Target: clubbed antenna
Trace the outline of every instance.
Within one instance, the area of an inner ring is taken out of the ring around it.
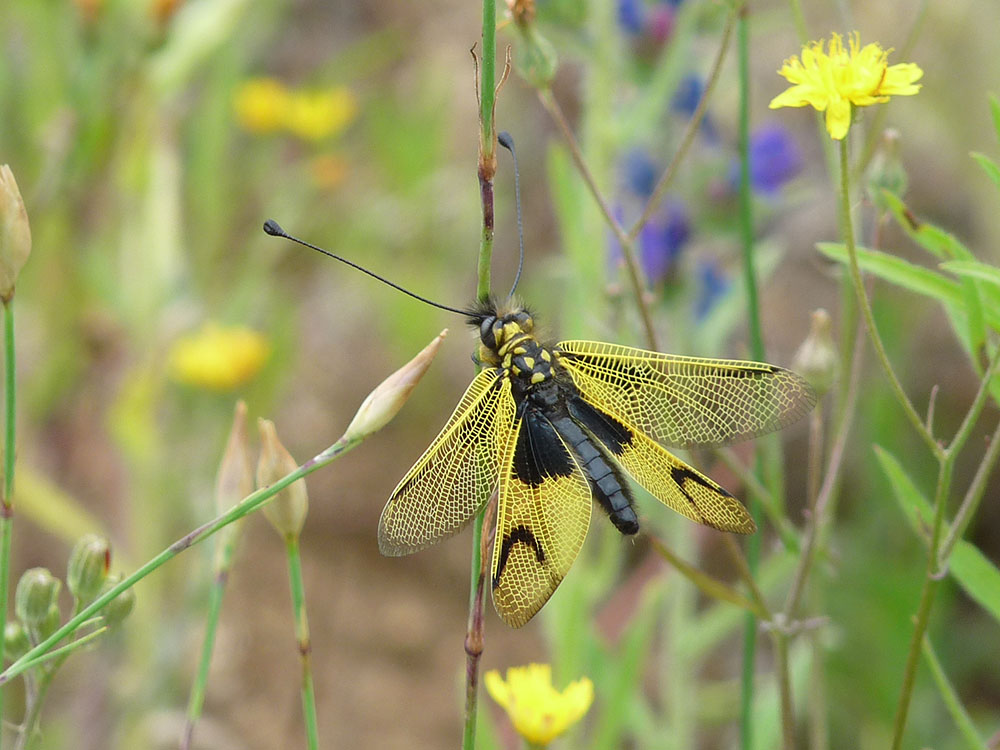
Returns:
[[[263,226],[264,232],[270,235],[286,239],[314,250],[350,266],[414,298],[425,303],[440,309],[466,316],[472,315],[473,311],[451,307],[435,302],[408,290],[351,261],[324,249],[290,235],[284,231],[282,227],[272,219],[268,219]]]
[[[508,299],[513,297],[515,291],[522,273],[524,257],[524,247],[523,230],[519,184],[519,174],[515,149],[512,137],[508,132],[504,131],[497,135],[498,143],[507,149],[511,152],[514,166],[516,211],[519,242],[519,263],[517,271]]]

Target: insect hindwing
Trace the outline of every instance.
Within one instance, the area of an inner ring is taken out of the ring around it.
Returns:
[[[517,421],[506,448],[500,476],[498,514],[492,566],[493,597],[495,608],[505,622],[514,627],[522,626],[544,605],[570,568],[586,538],[591,516],[591,490],[583,471],[562,438],[543,417],[527,412],[525,417]]]

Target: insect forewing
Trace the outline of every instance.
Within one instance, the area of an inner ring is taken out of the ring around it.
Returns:
[[[514,413],[509,384],[499,382],[497,370],[483,370],[472,382],[444,428],[395,489],[384,509],[379,524],[378,537],[380,551],[386,555],[397,556],[414,552],[460,531],[483,505],[497,486],[502,448],[506,443],[512,428]]]
[[[686,448],[724,445],[778,430],[797,420],[811,409],[816,399],[814,391],[800,375],[772,365],[747,361],[706,359],[671,355],[601,342],[572,340],[558,343],[555,350],[577,387],[591,403],[606,413],[619,417],[633,428],[668,446]]]

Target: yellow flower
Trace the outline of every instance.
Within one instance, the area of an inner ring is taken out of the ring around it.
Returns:
[[[834,33],[830,39],[828,53],[823,51],[824,41],[813,42],[803,47],[801,57],[790,57],[778,72],[794,85],[773,99],[769,104],[770,108],[811,106],[826,113],[826,127],[832,139],[839,140],[845,138],[851,122],[852,108],[888,101],[891,95],[915,95],[921,87],[915,83],[924,75],[922,69],[914,63],[905,63],[888,66],[887,59],[890,50],[884,50],[875,42],[861,47],[858,31],[848,37],[849,47],[845,49],[840,35]]]
[[[551,678],[551,666],[542,664],[530,664],[523,667],[508,668],[506,682],[502,679],[498,671],[492,670],[485,675],[484,680],[488,692],[497,703],[505,709],[517,732],[531,745],[545,747],[585,715],[593,700],[593,683],[585,677],[571,683],[561,692],[554,689]]]
[[[284,124],[287,129],[299,137],[309,140],[320,140],[340,132],[355,118],[358,107],[356,96],[347,88],[334,88],[329,90],[296,92],[291,95],[288,108],[285,114]]]
[[[169,353],[168,368],[172,378],[179,382],[212,390],[231,390],[251,380],[262,367],[270,352],[270,345],[262,334],[245,327],[223,327],[209,322],[199,332],[177,339]]]
[[[284,126],[292,96],[282,83],[272,78],[255,78],[243,83],[236,94],[234,104],[237,120],[244,129],[251,133],[264,134],[276,132]]]

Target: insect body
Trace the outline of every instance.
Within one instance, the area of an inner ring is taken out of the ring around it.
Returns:
[[[469,322],[479,330],[482,370],[472,382],[445,427],[396,488],[383,511],[379,526],[379,548],[385,555],[407,555],[462,530],[496,490],[498,506],[492,565],[493,600],[500,617],[512,627],[522,626],[543,606],[571,567],[588,532],[592,499],[598,501],[622,534],[635,534],[640,528],[626,474],[667,506],[692,520],[725,531],[748,534],[757,528],[744,507],[729,492],[660,446],[682,447],[718,446],[777,430],[804,415],[815,402],[815,394],[802,378],[787,370],[763,363],[682,357],[593,341],[564,341],[548,348],[534,337],[532,314],[520,307],[501,310],[492,302],[470,312]]]

